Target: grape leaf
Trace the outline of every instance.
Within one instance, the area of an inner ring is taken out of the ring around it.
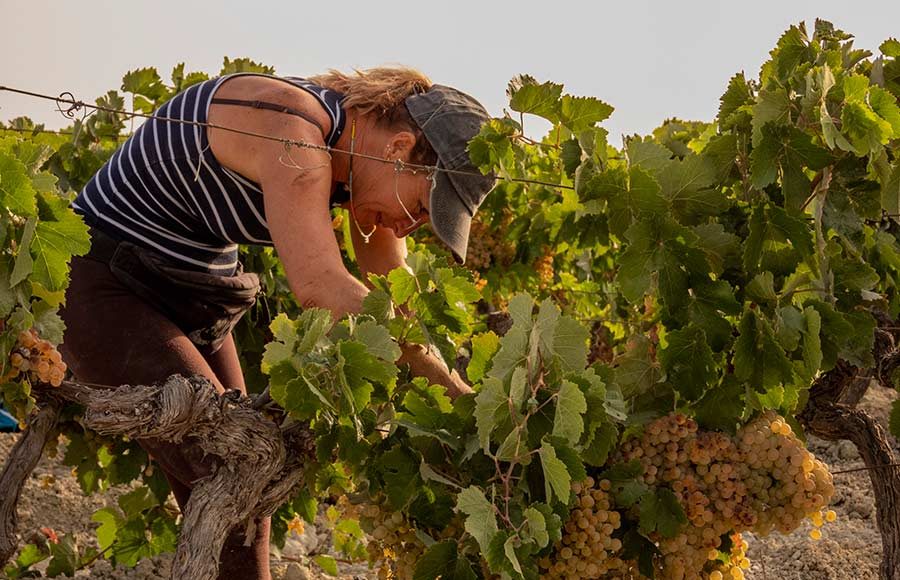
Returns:
[[[588,341],[590,335],[587,329],[580,323],[574,319],[567,316],[561,316],[558,321],[553,338],[552,350],[559,358],[563,371],[567,372],[580,371],[584,369],[587,363]]]
[[[752,102],[752,96],[749,89],[747,81],[743,73],[736,73],[729,81],[727,89],[720,99],[720,105],[718,113],[718,119],[720,123],[724,122],[735,112],[741,107]]]
[[[7,208],[12,212],[23,217],[31,217],[36,215],[37,208],[34,189],[25,164],[10,153],[0,151],[0,206]]]
[[[576,134],[591,127],[595,124],[608,118],[613,111],[613,107],[596,98],[590,97],[576,97],[568,95],[563,95],[560,102],[559,113],[560,122],[571,131]]]
[[[470,382],[475,383],[481,381],[484,376],[491,359],[499,347],[500,338],[494,333],[489,331],[472,337],[472,354],[466,370],[466,375]]]
[[[510,107],[513,111],[536,115],[544,118],[551,122],[555,122],[559,119],[560,99],[562,92],[562,85],[550,82],[538,84],[533,78],[523,75],[513,79],[509,85],[508,92],[510,99]]]
[[[466,560],[458,552],[458,546],[456,540],[446,540],[430,545],[418,560],[416,564],[412,580],[436,580],[440,578],[446,580],[453,578],[467,578],[466,574],[457,572],[459,564],[458,560]],[[470,578],[475,579],[474,573]]]
[[[687,523],[687,518],[677,498],[671,490],[664,488],[659,488],[654,491],[644,494],[640,502],[640,513],[639,524],[641,530],[645,535],[657,530],[663,537],[670,538],[675,536],[682,525]]]
[[[584,395],[578,386],[570,381],[564,380],[558,392],[552,433],[554,437],[560,437],[571,445],[575,445],[580,438],[584,427],[582,416],[587,409],[587,403]]]
[[[457,511],[461,512],[466,515],[464,526],[467,532],[475,538],[484,553],[489,549],[492,539],[498,531],[498,527],[494,507],[487,499],[482,491],[473,485],[459,492],[457,499]]]
[[[746,309],[739,325],[740,334],[735,344],[734,361],[734,374],[740,379],[749,383],[751,387],[761,392],[785,383],[790,383],[793,378],[793,368],[782,347],[777,341],[770,322],[753,309]]]
[[[489,449],[491,433],[497,424],[497,413],[508,406],[508,397],[502,381],[494,377],[490,377],[484,381],[482,389],[476,397],[476,407],[474,412],[479,440],[481,447],[486,453]]]
[[[322,554],[312,557],[313,561],[329,576],[339,576],[339,571],[336,560],[331,556]]]
[[[667,379],[673,386],[687,401],[698,400],[717,377],[716,365],[703,330],[695,326],[688,326],[671,332],[667,336],[668,343],[665,349],[660,351],[660,359],[663,368],[667,374]]]
[[[549,502],[554,495],[563,503],[567,503],[570,491],[571,477],[565,465],[557,456],[555,450],[551,444],[545,440],[540,447],[539,454],[543,471],[545,483],[545,493]]]

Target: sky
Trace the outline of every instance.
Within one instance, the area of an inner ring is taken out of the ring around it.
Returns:
[[[501,115],[507,103],[505,92],[507,80],[520,73],[564,84],[570,94],[598,97],[617,108],[605,124],[615,145],[622,134],[647,133],[668,117],[711,121],[730,76],[741,70],[754,77],[784,29],[805,19],[811,31],[815,17],[825,18],[856,37],[856,46],[873,50],[888,36],[900,37],[900,2],[881,0],[756,0],[747,3],[724,0],[646,1],[520,1],[474,0],[303,1],[155,0],[151,3],[96,0],[0,0],[4,24],[0,42],[0,84],[54,95],[67,91],[86,101],[120,86],[122,74],[132,69],[154,65],[166,79],[173,66],[184,61],[187,69],[217,73],[224,57],[248,57],[274,66],[279,74],[304,76],[333,68],[345,70],[397,63],[417,67],[437,82],[456,87],[478,98],[492,115]],[[0,92],[0,120],[26,115],[55,129],[67,124],[51,103]]]

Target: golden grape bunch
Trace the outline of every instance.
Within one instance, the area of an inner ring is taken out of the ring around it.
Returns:
[[[11,368],[7,375],[7,380],[24,373],[32,379],[56,387],[60,386],[65,377],[67,367],[56,347],[50,342],[41,338],[33,328],[19,333],[16,344],[9,357]]]
[[[364,506],[359,512],[360,527],[369,535],[367,550],[370,566],[377,567],[377,577],[381,580],[412,580],[416,564],[425,550],[425,546],[415,533],[415,528],[402,513],[390,510],[386,505],[373,503]]]
[[[773,412],[766,412],[742,427],[734,437],[720,432],[700,430],[695,421],[681,414],[671,414],[648,424],[640,437],[625,442],[620,451],[621,461],[639,460],[643,469],[639,479],[647,485],[668,488],[676,495],[688,521],[674,538],[650,537],[658,544],[660,577],[668,579],[742,579],[750,563],[744,554],[746,548],[739,534],[744,531],[765,535],[774,529],[786,534],[796,529],[804,519],[810,519],[816,527],[811,535],[815,539],[821,537],[820,526],[826,521],[834,521],[834,512],[822,512],[835,491],[828,468],[810,453],[784,420]],[[734,550],[739,543],[743,550]]]
[[[552,557],[545,556],[538,563],[542,571],[541,579],[554,580],[607,577],[612,572],[625,572],[628,566],[621,557],[622,541],[613,535],[621,526],[621,514],[613,509],[613,502],[610,494],[611,484],[608,480],[597,481],[589,477],[582,482],[574,483],[572,489],[576,495],[575,506],[564,526],[561,540],[555,545]]]

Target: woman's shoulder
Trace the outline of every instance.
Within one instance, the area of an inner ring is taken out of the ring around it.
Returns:
[[[283,77],[259,73],[238,73],[221,77],[212,99],[227,99],[253,102],[257,101],[276,105],[300,111],[312,118],[327,132],[333,119],[323,107],[319,98],[308,89],[299,77]],[[248,111],[234,110],[238,107],[226,105],[217,105],[214,101],[211,106],[222,107],[228,113],[245,116]],[[282,113],[265,111],[270,115],[277,115]]]

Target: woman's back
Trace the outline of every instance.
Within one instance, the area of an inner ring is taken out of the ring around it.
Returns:
[[[85,187],[72,205],[87,223],[113,236],[159,251],[187,267],[223,275],[232,275],[237,265],[237,244],[272,244],[265,215],[262,191],[259,184],[221,165],[210,149],[206,127],[194,123],[206,123],[214,94],[224,81],[247,74],[239,73],[202,82],[183,91],[159,108],[153,116],[130,137]],[[315,96],[332,121],[325,142],[332,147],[343,130],[344,114],[340,106],[341,95],[298,78],[287,77],[280,79]]]

